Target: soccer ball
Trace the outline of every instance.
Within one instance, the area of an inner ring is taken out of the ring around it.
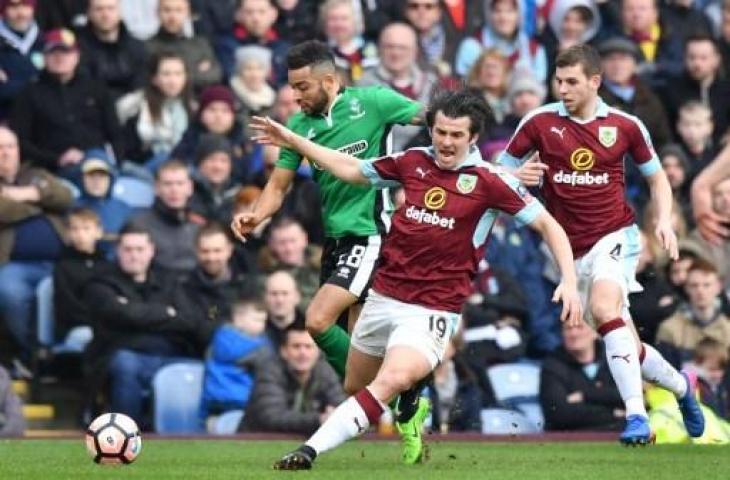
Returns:
[[[131,417],[118,413],[106,413],[96,418],[88,427],[86,433],[86,447],[96,463],[105,464],[128,464],[133,462],[141,451],[142,443],[138,426]]]

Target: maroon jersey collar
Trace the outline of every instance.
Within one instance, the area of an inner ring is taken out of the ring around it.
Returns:
[[[597,102],[596,111],[594,116],[588,119],[578,119],[571,117],[564,104],[562,101],[558,102],[558,107],[557,112],[559,116],[563,117],[567,117],[574,121],[578,123],[588,123],[592,121],[596,118],[606,118],[609,114],[609,106],[603,101],[601,97],[598,97]]]

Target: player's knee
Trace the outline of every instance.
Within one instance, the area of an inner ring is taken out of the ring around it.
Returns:
[[[305,319],[305,325],[308,332],[313,336],[317,336],[325,331],[334,323],[330,317],[322,312],[318,309],[314,308],[310,305],[306,312]]]
[[[411,388],[414,382],[411,374],[405,369],[394,369],[380,373],[374,383],[379,383],[381,388],[386,391],[392,396]]]
[[[364,385],[357,379],[350,375],[346,375],[343,385],[346,394],[349,396],[353,395],[359,391],[367,385]]]
[[[590,308],[591,314],[596,325],[599,326],[605,323],[620,317],[621,315],[621,306],[613,303],[597,299],[591,301]]]

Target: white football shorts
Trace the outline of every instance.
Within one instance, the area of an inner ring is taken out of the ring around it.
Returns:
[[[461,316],[455,313],[430,309],[422,306],[405,303],[379,293],[371,289],[351,336],[351,346],[364,353],[372,356],[383,357],[388,349],[395,346],[407,346],[417,350],[423,354],[434,369],[442,360],[448,343],[459,327]]]
[[[618,283],[623,293],[623,318],[630,318],[628,311],[629,303],[628,294],[644,290],[635,278],[635,274],[641,250],[641,245],[638,227],[634,224],[611,233],[603,237],[592,247],[590,251],[576,261],[578,289],[587,322],[594,323],[590,314],[589,301],[592,284],[598,280],[608,280]]]

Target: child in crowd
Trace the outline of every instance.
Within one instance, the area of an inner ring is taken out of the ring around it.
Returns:
[[[719,342],[710,338],[704,338],[697,346],[694,352],[693,361],[697,369],[700,398],[703,403],[711,408],[720,417],[730,420],[730,379],[727,375],[728,358],[729,354],[728,349]]]
[[[713,160],[716,152],[712,140],[714,125],[711,108],[703,103],[696,101],[688,101],[681,106],[678,113],[677,130],[690,163],[689,182],[705,167]]]
[[[55,264],[53,274],[54,292],[53,297],[55,325],[41,326],[44,343],[50,344],[62,341],[76,327],[93,325],[93,320],[90,316],[88,303],[84,301],[84,288],[92,278],[110,271],[111,265],[97,246],[103,235],[102,223],[98,215],[91,208],[77,207],[71,211],[67,218],[69,245]],[[75,330],[76,346],[83,347],[91,338],[91,330]],[[73,339],[69,338],[66,343]]]
[[[217,416],[230,410],[240,410],[246,407],[254,385],[253,367],[260,355],[269,349],[269,343],[264,333],[267,314],[262,301],[252,298],[244,298],[237,301],[232,310],[231,322],[218,328],[214,334],[205,363],[205,376],[201,406],[201,415],[210,431]]]
[[[244,108],[244,124],[248,124],[248,118],[253,115],[265,116],[271,114],[271,110],[276,100],[276,91],[266,82],[271,74],[271,50],[257,45],[247,45],[236,50],[236,75],[231,78],[230,83],[231,87]]]

